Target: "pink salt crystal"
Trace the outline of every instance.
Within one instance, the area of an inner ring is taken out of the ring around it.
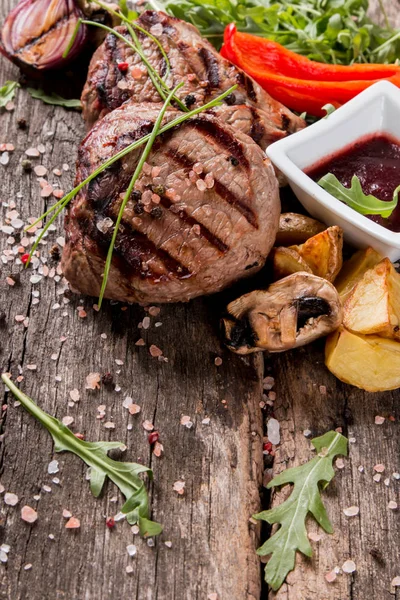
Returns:
[[[16,315],[15,317],[15,321],[18,322],[23,322],[25,320],[25,316],[23,315]]]
[[[68,510],[67,509],[63,509],[62,515],[63,517],[68,519],[72,517],[72,513]]]
[[[107,429],[115,429],[115,423],[109,421],[105,423],[104,422],[104,427]]]
[[[70,529],[75,529],[80,528],[80,523],[79,519],[75,518],[76,517],[71,517],[67,522],[65,525],[65,528]]]
[[[81,318],[86,318],[87,316],[87,314],[85,310],[84,309],[80,309],[79,311],[78,309],[78,316]]]
[[[7,492],[4,496],[4,500],[5,504],[12,506],[14,506],[18,503],[19,499],[17,495],[16,494]]]
[[[201,175],[199,174],[203,173],[203,165],[200,163],[198,162],[194,164],[193,169],[193,170],[195,173]]]
[[[143,75],[143,71],[138,67],[133,67],[130,72],[132,77],[135,79],[140,79]]]
[[[73,402],[78,402],[80,398],[80,394],[78,390],[75,388],[69,392],[70,397]]]
[[[155,306],[151,306],[148,311],[151,316],[158,316],[160,312],[161,309],[160,308]]]
[[[142,170],[144,174],[149,175],[151,174],[152,169],[151,165],[149,165],[146,161],[143,165]]]
[[[46,198],[50,196],[53,192],[53,188],[50,184],[44,186],[40,194],[42,198]]]
[[[15,150],[15,146],[14,145],[10,143],[6,143],[5,146],[5,150],[9,152],[13,152]]]
[[[53,190],[53,196],[58,199],[59,199],[63,198],[64,194],[64,190],[60,189],[56,189],[58,190]]]
[[[382,477],[380,473],[376,473],[373,477],[373,480],[378,483],[380,482],[381,478]]]
[[[345,573],[349,574],[354,572],[355,570],[356,572],[356,564],[351,560],[347,560],[342,566],[342,571]]]
[[[147,316],[143,318],[142,324],[142,328],[146,330],[147,329],[150,327],[150,318]]]
[[[382,464],[378,464],[373,467],[375,472],[379,473],[383,473],[385,470],[385,466]]]
[[[195,235],[200,235],[201,233],[201,228],[199,224],[195,224],[194,226],[193,224],[192,230]]]
[[[214,183],[214,178],[212,174],[213,173],[209,173],[205,176],[204,180],[207,188],[209,189],[213,188],[215,181]]]
[[[343,513],[348,517],[352,517],[358,515],[359,513],[359,507],[357,506],[351,506],[347,508],[345,508],[343,509]]]
[[[223,362],[223,361],[220,357],[216,357],[214,361],[214,364],[217,366],[221,366]]]
[[[196,182],[196,186],[198,189],[198,190],[202,192],[206,190],[207,188],[205,181],[201,180],[203,179],[198,179]]]
[[[384,423],[385,419],[384,417],[378,415],[376,416],[375,417],[375,424],[378,425],[382,425]]]
[[[400,587],[400,576],[396,576],[391,582],[391,586],[394,587]]]
[[[177,492],[179,495],[183,495],[184,494],[185,482],[183,481],[177,480],[173,485],[173,490]]]
[[[157,441],[154,445],[153,452],[154,455],[159,458],[161,456],[164,449],[162,444],[161,443]]]
[[[38,149],[36,148],[28,148],[25,152],[26,155],[30,157],[39,157],[40,154]]]
[[[154,427],[153,423],[148,420],[145,420],[142,425],[143,425],[143,428],[147,431],[151,431],[155,428]]]
[[[207,600],[218,600],[218,594],[216,593],[212,593],[208,595]]]
[[[42,165],[38,165],[34,167],[34,171],[36,175],[42,177],[46,175],[47,173],[47,168]]]
[[[152,357],[157,357],[162,356],[163,353],[161,349],[154,345],[151,345],[149,349],[149,351]]]
[[[158,177],[161,171],[161,167],[157,166],[155,166],[152,168],[151,175],[153,178]]]
[[[335,581],[337,576],[335,570],[333,570],[325,574],[325,578],[328,583],[331,583]]]
[[[62,175],[62,171],[60,169],[56,168],[54,169],[53,169],[52,173],[57,176],[60,177]]]
[[[128,408],[129,413],[133,415],[140,413],[141,409],[142,408],[138,405],[133,403],[129,405]]]
[[[325,395],[327,391],[327,389],[325,385],[320,385],[319,388],[320,393],[323,395]]]
[[[93,390],[97,389],[101,389],[100,388],[99,382],[101,381],[101,377],[100,373],[95,372],[93,373],[89,373],[86,378],[86,384],[85,388]]]
[[[6,281],[9,286],[12,287],[15,285],[15,281],[10,277],[6,277]]]
[[[64,418],[63,416],[62,422],[65,426],[69,426],[70,425],[74,422],[74,418],[70,416],[65,416]]]
[[[28,523],[33,523],[37,520],[38,516],[36,511],[32,508],[26,505],[22,507],[21,512],[21,519]]]
[[[388,504],[388,508],[392,510],[397,510],[398,506],[396,501],[391,500]]]
[[[310,532],[308,535],[308,538],[313,541],[316,542],[318,542],[322,539],[322,535],[321,535],[317,533]]]

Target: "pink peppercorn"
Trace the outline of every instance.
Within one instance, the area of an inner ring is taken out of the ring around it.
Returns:
[[[107,517],[106,520],[106,525],[109,529],[113,529],[115,525],[115,519],[112,517]]]
[[[29,258],[29,254],[27,253],[26,253],[21,256],[21,261],[24,265],[25,264],[28,262]]]
[[[118,65],[117,65],[120,72],[125,72],[127,71],[129,66],[128,62],[120,62],[122,63],[118,63]]]
[[[159,432],[157,431],[153,431],[155,432],[151,432],[148,436],[148,441],[150,445],[152,445],[159,440]]]

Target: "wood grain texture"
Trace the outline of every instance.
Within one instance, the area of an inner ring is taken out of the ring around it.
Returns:
[[[155,477],[150,489],[153,518],[164,524],[164,531],[153,548],[133,534],[127,522],[118,522],[114,530],[107,529],[104,517],[117,514],[123,501],[115,486],[109,483],[100,499],[93,498],[85,479],[86,467],[76,456],[61,454],[53,457],[51,436],[7,395],[8,407],[3,413],[1,444],[1,481],[6,491],[18,494],[19,504],[10,508],[0,496],[0,543],[10,544],[9,563],[0,565],[0,598],[10,600],[186,600],[203,599],[215,592],[220,599],[258,600],[261,591],[260,564],[255,552],[258,542],[258,530],[248,519],[260,506],[259,490],[262,476],[262,415],[259,405],[262,395],[262,356],[241,359],[220,348],[218,325],[220,307],[210,299],[162,308],[147,331],[137,328],[147,312],[135,305],[122,312],[120,305],[106,303],[101,314],[92,310],[93,299],[71,296],[71,302],[65,305],[62,284],[49,277],[34,285],[30,283],[31,270],[24,271],[12,262],[0,265],[0,307],[0,354],[1,370],[25,377],[20,386],[48,412],[60,418],[68,414],[74,417],[73,431],[84,433],[88,440],[120,440],[128,446],[121,459],[138,461],[152,467]],[[25,90],[18,91],[15,112],[0,114],[1,142],[12,142],[16,148],[7,167],[1,166],[1,202],[15,200],[22,219],[41,214],[45,205],[35,173],[26,174],[20,165],[26,149],[44,142],[46,150],[41,158],[32,159],[33,164],[44,164],[49,170],[48,180],[67,190],[72,186],[77,145],[85,132],[80,114],[33,101]],[[98,391],[85,390],[85,378],[90,372],[111,373],[122,391],[108,390],[103,384]],[[154,423],[164,447],[164,457],[156,458],[151,451],[142,422],[146,419]],[[20,508],[26,504],[38,510],[38,522],[31,526],[20,519]],[[82,522],[79,531],[66,530],[62,510],[67,509]],[[18,78],[18,70],[1,59],[1,81]],[[43,257],[63,230],[61,218],[42,250]],[[121,405],[128,394],[142,409],[134,417]],[[169,362],[163,362],[149,356],[149,344],[159,345]],[[58,179],[50,170],[67,162],[72,168]],[[76,387],[80,393],[80,402],[69,408],[69,392]],[[59,461],[60,473],[48,475],[48,463],[55,457]],[[185,493],[181,497],[172,489],[176,480],[185,480]],[[106,415],[102,422],[96,418],[98,405],[106,405]],[[26,132],[17,128],[16,120],[23,117],[29,122]],[[135,542],[138,556],[130,558],[125,547]],[[194,422],[191,430],[179,423],[184,414]],[[16,314],[29,317],[28,327],[15,321]],[[17,284],[10,288],[4,278],[14,274]],[[4,2],[0,8],[3,17],[14,2]],[[6,234],[0,234],[1,251],[8,247]],[[83,319],[78,316],[77,306],[84,306],[88,316]],[[142,334],[147,346],[134,345]],[[104,422],[115,422],[115,429],[105,429]],[[40,292],[40,302],[35,305],[33,291]],[[220,367],[213,364],[217,355],[224,360]],[[7,208],[2,206],[0,221],[4,220]],[[126,566],[133,566],[133,573],[126,574]],[[209,424],[201,424],[205,417],[211,418]],[[26,368],[36,363],[36,372]],[[171,550],[163,542],[172,541]]]
[[[298,556],[296,569],[278,594],[261,592],[260,564],[255,554],[259,532],[247,519],[259,509],[262,468],[262,417],[260,409],[263,370],[260,356],[241,359],[221,349],[218,333],[219,299],[209,299],[163,308],[146,332],[137,328],[146,313],[142,308],[106,304],[100,315],[92,310],[92,300],[72,296],[70,303],[63,305],[62,284],[48,278],[32,286],[29,272],[0,262],[0,368],[18,375],[21,367],[24,379],[21,385],[46,410],[60,418],[68,414],[74,417],[73,431],[85,433],[87,439],[122,440],[128,448],[120,458],[140,461],[154,468],[154,482],[150,486],[153,516],[166,527],[153,548],[132,534],[126,522],[118,522],[114,530],[105,528],[105,517],[116,514],[123,503],[113,484],[107,484],[100,500],[91,497],[83,463],[73,455],[53,455],[49,435],[7,395],[8,407],[2,414],[1,447],[1,484],[20,498],[17,507],[6,506],[0,496],[0,543],[10,544],[8,564],[0,564],[0,598],[6,600],[206,600],[209,594],[218,593],[218,600],[350,600],[399,600],[399,592],[389,587],[393,577],[400,575],[398,512],[387,510],[388,500],[399,500],[399,483],[390,475],[400,471],[399,422],[399,392],[368,394],[338,382],[323,366],[323,344],[318,344],[266,360],[276,380],[274,414],[281,423],[282,442],[277,450],[274,473],[312,457],[305,429],[317,435],[337,426],[354,439],[344,467],[323,495],[336,533],[325,536],[310,520],[310,531],[323,537],[313,544],[315,556],[309,561]],[[32,162],[52,169],[68,162],[73,167],[77,146],[84,132],[80,115],[34,101],[23,91],[18,92],[15,113],[0,114],[0,141],[13,142],[16,148],[7,167],[0,166],[0,201],[15,200],[23,218],[41,213],[45,205],[35,174],[25,174],[20,165],[26,148],[45,142],[46,154]],[[85,377],[91,372],[112,373],[121,390],[85,390]],[[152,455],[142,423],[146,418],[154,423],[166,453],[161,459]],[[339,575],[333,585],[325,582],[324,574],[350,557],[358,565],[355,575]],[[39,521],[31,527],[19,518],[24,503],[38,509]],[[65,507],[82,522],[79,531],[66,531],[62,513]],[[140,415],[130,416],[121,404],[128,394],[142,408]],[[46,468],[54,457],[60,463],[59,484],[54,484]],[[1,59],[1,81],[19,76],[16,69]],[[153,342],[162,349],[169,363],[151,358],[148,349]],[[343,507],[359,505],[361,515],[350,519],[343,515]],[[60,183],[65,191],[72,186],[73,170],[63,173]],[[381,482],[372,481],[374,464],[385,464]],[[386,420],[383,426],[374,425],[374,415],[396,416],[396,423]],[[172,489],[176,480],[185,480],[185,495],[179,496]],[[386,2],[390,17],[398,20],[398,2]],[[77,387],[81,401],[69,408],[69,392]],[[25,117],[30,125],[26,132],[16,128],[16,119]],[[129,559],[125,546],[135,542],[138,556]],[[194,424],[190,430],[179,423],[182,415],[190,416]],[[104,421],[96,419],[98,405],[107,405]],[[12,289],[5,283],[5,276],[14,274],[18,282]],[[61,219],[47,246],[63,232]],[[15,315],[29,316],[28,326],[15,322]],[[84,306],[89,316],[79,319],[77,306]],[[0,7],[3,16],[14,2],[9,0]],[[7,247],[7,235],[0,234],[1,251]],[[40,303],[35,306],[32,291],[40,291]],[[141,334],[146,342],[145,348],[134,345]],[[224,359],[220,368],[213,363],[217,355]],[[106,430],[105,421],[113,421],[116,429]],[[210,425],[201,424],[204,417],[210,417]],[[124,569],[129,565],[135,570],[128,575]],[[327,394],[321,393],[319,386],[326,386]],[[26,368],[36,363],[36,372]],[[275,494],[273,504],[283,498]],[[163,544],[170,539],[172,549]],[[7,209],[1,208],[1,221]]]

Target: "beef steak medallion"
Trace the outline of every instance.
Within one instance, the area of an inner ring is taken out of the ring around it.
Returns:
[[[170,62],[170,72],[165,81],[171,90],[181,81],[185,84],[176,94],[188,108],[199,107],[235,84],[239,87],[224,100],[229,105],[246,105],[252,108],[254,138],[264,149],[268,144],[304,127],[305,123],[284,106],[270,97],[251,77],[222,57],[208,41],[192,25],[161,12],[145,11],[138,19],[137,24],[155,36],[162,46]],[[130,99],[136,102],[160,102],[161,98],[149,76],[140,56],[114,35],[109,34],[93,56],[90,65],[86,84],[82,93],[83,116],[89,128],[100,118]],[[137,34],[148,60],[162,78],[166,75],[166,62],[154,41],[138,30]],[[126,27],[122,26],[115,28],[130,41]],[[268,135],[262,134],[263,129]]]
[[[278,185],[272,166],[260,148],[250,137],[211,114],[202,113],[157,138],[124,212],[117,238],[105,296],[115,300],[145,303],[187,301],[197,296],[216,292],[243,276],[252,274],[261,268],[273,244],[278,226],[280,207]],[[143,148],[141,148],[130,153],[83,188],[69,206],[65,221],[66,239],[62,262],[63,272],[76,291],[97,296],[100,291],[106,256],[120,205]],[[77,167],[77,183],[81,182],[110,156],[151,131],[160,109],[153,104],[127,102],[97,122],[80,146]],[[170,121],[179,113],[171,108],[166,114],[164,122]]]

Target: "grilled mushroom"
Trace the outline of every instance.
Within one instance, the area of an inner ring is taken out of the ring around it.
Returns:
[[[312,274],[304,272],[297,272],[273,284],[266,291],[254,291],[239,298],[227,306],[228,315],[222,320],[225,331],[225,342],[232,351],[241,354],[247,354],[258,351],[267,350],[271,352],[279,352],[304,345],[335,330],[342,322],[342,311],[339,296],[334,286],[329,282]]]

